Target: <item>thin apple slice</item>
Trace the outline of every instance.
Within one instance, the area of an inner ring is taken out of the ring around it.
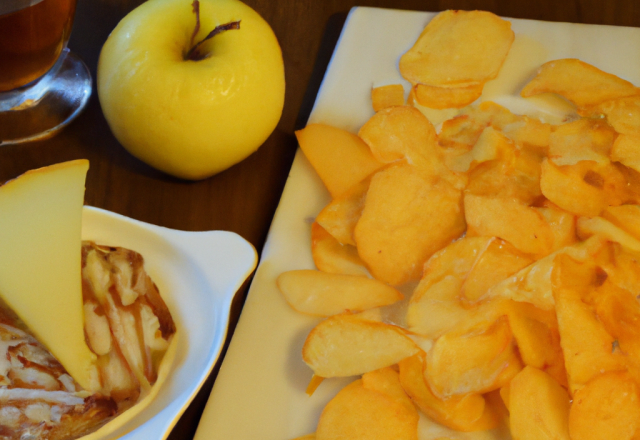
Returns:
[[[570,404],[570,399],[566,390],[549,375],[542,371],[532,367],[527,366],[510,381],[509,390],[510,428],[514,438],[524,440],[570,440],[568,423]]]
[[[322,124],[310,124],[295,133],[301,149],[316,171],[327,188],[332,197],[337,197],[357,183],[361,181],[383,165],[374,158],[366,144],[357,136],[345,130]]]
[[[377,280],[355,275],[335,274],[312,270],[295,270],[282,273],[277,279],[277,285],[287,301],[294,309],[300,312],[318,316],[330,316],[345,312],[357,312],[392,304],[402,299],[403,295],[395,289]]]
[[[379,392],[394,400],[405,407],[409,413],[415,413],[415,416],[418,417],[417,411],[415,406],[403,388],[400,381],[399,374],[393,367],[387,367],[366,373],[362,377],[362,383],[364,388]]]
[[[357,380],[341,390],[325,407],[321,414],[316,433],[316,440],[339,440],[343,439],[362,440],[418,440],[418,418],[415,408],[412,412],[402,404],[382,393],[363,387],[363,380]]]
[[[371,94],[373,110],[377,112],[383,109],[394,106],[400,106],[405,104],[404,87],[400,84],[392,84],[388,85],[382,86],[372,88]]]
[[[311,229],[312,243],[312,257],[317,268],[323,272],[365,276],[369,276],[367,269],[358,254],[356,247],[348,244],[344,245],[339,242],[319,224],[314,222]]]
[[[316,326],[309,334],[303,347],[302,353],[304,362],[311,367],[315,374],[324,377],[342,377],[358,375],[395,364],[401,360],[418,352],[419,348],[406,334],[402,328],[389,324],[364,320],[347,314],[330,317]]]
[[[361,215],[365,202],[366,195],[370,184],[370,179],[366,178],[352,187],[339,196],[334,198],[316,217],[316,222],[326,230],[342,244],[356,245],[353,235],[356,224]]]

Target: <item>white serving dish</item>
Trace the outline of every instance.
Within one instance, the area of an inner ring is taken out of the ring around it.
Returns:
[[[314,432],[320,413],[327,402],[351,379],[325,380],[310,398],[304,393],[313,372],[301,360],[301,349],[307,334],[320,320],[296,313],[286,304],[275,284],[276,277],[285,270],[314,268],[310,248],[310,227],[314,218],[331,198],[304,156],[299,150],[291,170],[239,322],[200,423],[195,440],[288,440]],[[409,85],[398,73],[398,60],[413,44],[434,13],[360,7],[351,10],[318,94],[309,122],[321,122],[354,132],[373,115],[370,98],[371,86],[402,83],[408,93]],[[578,58],[640,86],[640,29],[636,28],[545,22],[510,18],[516,39],[499,79],[485,87],[484,99],[492,99],[516,112],[524,111],[541,115],[551,120],[564,117],[564,113],[544,100],[526,101],[518,96],[519,91],[542,63],[559,58]],[[420,427],[420,440],[426,440],[445,436],[454,439],[506,438],[503,433],[468,434],[448,432],[432,426],[423,418]]]
[[[105,210],[84,206],[81,238],[103,244],[128,248],[139,252],[145,260],[145,268],[157,285],[176,323],[177,331],[161,367],[158,382],[154,385],[152,397],[142,401],[97,431],[81,439],[85,440],[107,440],[119,438],[133,440],[165,439],[210,373],[219,356],[227,334],[231,302],[235,294],[257,265],[257,255],[253,246],[237,234],[223,231],[188,232],[169,229],[141,222]]]

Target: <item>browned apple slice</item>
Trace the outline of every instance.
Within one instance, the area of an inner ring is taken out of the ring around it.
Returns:
[[[304,344],[302,353],[304,362],[308,364],[316,375],[324,377],[342,377],[358,375],[395,364],[401,360],[418,352],[419,348],[406,334],[402,328],[388,324],[364,320],[347,314],[330,317],[317,325],[309,334]]]
[[[356,312],[391,304],[402,299],[403,295],[395,289],[379,281],[356,275],[335,274],[312,270],[295,270],[282,273],[277,279],[277,285],[289,304],[297,311],[318,316],[330,316],[348,311]]]

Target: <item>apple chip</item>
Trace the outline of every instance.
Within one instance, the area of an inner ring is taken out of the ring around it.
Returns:
[[[342,244],[356,245],[355,241],[353,237],[353,232],[356,224],[359,219],[363,209],[366,195],[370,183],[370,179],[366,178],[349,189],[341,195],[335,198],[320,212],[316,218],[316,222],[334,237]]]
[[[354,246],[341,244],[319,224],[315,222],[312,225],[312,257],[317,268],[323,272],[353,275],[369,276],[368,272],[357,252],[357,250]]]
[[[320,316],[330,316],[349,311],[356,312],[391,304],[402,299],[402,294],[395,289],[379,281],[361,276],[329,273],[312,270],[295,270],[281,273],[277,279],[277,285],[287,301],[294,309],[300,312]]]
[[[452,158],[447,162],[447,166],[453,171],[460,172],[465,172],[479,163],[500,159],[505,160],[514,156],[515,147],[509,139],[491,126],[484,129],[471,150],[464,154]]]
[[[494,198],[470,194],[466,194],[464,198],[464,208],[469,231],[473,231],[474,235],[491,236],[497,236],[511,243],[519,250],[525,253],[541,256],[549,254],[553,246],[553,236],[550,226],[539,212],[516,199],[504,198]]]
[[[418,418],[415,408],[412,412],[402,404],[382,393],[363,387],[363,380],[357,380],[341,390],[325,407],[321,414],[316,433],[316,440],[387,440],[392,438],[399,440],[418,440]]]
[[[412,48],[400,58],[399,68],[402,76],[413,84],[424,84],[440,86],[457,86],[481,84],[496,77],[508,53],[514,38],[510,23],[489,12],[477,11],[448,10],[440,13],[429,22]]]
[[[483,83],[457,87],[438,86],[423,84],[416,84],[413,89],[415,98],[419,105],[435,109],[460,108],[469,105],[481,96],[483,88]]]
[[[433,394],[424,376],[425,353],[421,352],[403,360],[399,364],[399,378],[403,388],[422,412],[437,422],[452,429],[465,432],[486,430],[494,428],[498,425],[498,421],[490,407],[486,403],[482,395],[478,394],[467,394],[460,396],[453,396],[447,399],[442,399]]]
[[[553,295],[555,300],[558,325],[568,378],[570,393],[574,393],[592,379],[603,372],[620,370],[624,369],[624,358],[619,352],[614,350],[614,339],[606,330],[603,324],[597,317],[593,309],[583,302],[583,297],[587,295],[588,291],[597,287],[602,282],[594,263],[580,263],[566,255],[558,255],[555,260],[552,276]]]
[[[599,440],[612,439],[629,440],[637,438],[637,433],[640,428],[640,391],[637,384],[624,372],[610,372],[597,376],[575,393],[569,416],[569,431],[572,440]]]
[[[640,173],[640,134],[637,135],[633,134],[620,134],[615,140],[610,153],[610,158],[612,161],[619,162],[632,169]]]
[[[462,213],[460,192],[444,181],[434,181],[425,176],[421,171],[410,165],[403,164],[390,167],[375,174],[372,178],[362,214],[355,228],[354,234],[360,256],[374,277],[392,285],[399,285],[411,280],[420,279],[423,263],[434,253],[461,235],[465,227],[464,217]]]
[[[576,216],[573,214],[561,209],[549,201],[545,201],[542,207],[535,208],[537,211],[542,214],[552,231],[553,239],[553,251],[556,251],[560,249],[573,244],[577,241],[576,230]]]
[[[578,236],[584,239],[594,235],[598,235],[607,240],[619,243],[626,249],[636,252],[640,252],[640,241],[630,234],[601,217],[595,217],[591,218],[585,217],[580,217],[577,222],[577,230]]]
[[[513,438],[521,440],[569,440],[569,421],[570,399],[566,390],[549,375],[533,367],[527,366],[511,380],[509,388],[510,427]]]
[[[373,110],[377,112],[383,109],[394,106],[401,106],[405,104],[404,89],[401,84],[394,84],[390,85],[382,86],[372,88],[371,94]]]
[[[573,165],[581,161],[592,161],[602,163],[609,163],[608,156],[614,141],[616,137],[616,133],[605,123],[600,120],[579,119],[575,121],[560,125],[550,134],[549,141],[548,157],[556,166]]]
[[[636,95],[618,99],[613,99],[591,107],[584,112],[593,115],[598,116],[602,115],[606,116],[607,121],[618,133],[632,135],[640,135],[640,89],[636,89]]]
[[[362,384],[364,388],[379,392],[394,400],[404,406],[408,412],[413,413],[418,417],[416,408],[410,398],[402,387],[400,380],[398,371],[391,367],[386,367],[381,369],[366,373],[362,377]]]
[[[344,130],[323,124],[311,124],[295,133],[301,149],[326,186],[332,197],[336,197],[367,177],[383,165],[374,158],[366,144],[357,136]]]
[[[632,235],[636,239],[640,240],[640,205],[622,205],[613,207],[613,206],[606,208],[602,214],[603,218]]]
[[[590,216],[598,216],[607,205],[607,195],[603,189],[604,185],[604,178],[594,171],[584,171],[584,166],[589,163],[578,164],[571,166],[558,167],[546,158],[542,163],[540,185],[543,194],[552,202],[564,210],[577,215]]]
[[[638,94],[637,88],[632,84],[614,75],[605,72],[589,64],[577,59],[561,59],[547,62],[540,67],[535,77],[521,91],[522,97],[528,97],[543,93],[554,93],[562,96],[572,102],[579,107],[589,106],[613,99]]]
[[[505,241],[498,239],[494,239],[479,256],[463,282],[459,294],[463,302],[473,304],[483,297],[489,288],[531,264],[534,260],[519,251],[514,247]]]
[[[331,317],[320,323],[309,333],[303,348],[303,361],[309,365],[316,375],[323,377],[343,377],[363,374],[367,372],[393,365],[403,359],[416,353],[420,348],[408,337],[403,329],[393,325],[363,320],[353,316],[344,314]]]
[[[473,328],[458,332],[454,330],[438,338],[427,354],[425,376],[430,387],[436,396],[444,399],[470,393],[485,393],[499,388],[506,384],[522,367],[509,326],[507,319],[502,317],[491,323],[483,323]]]

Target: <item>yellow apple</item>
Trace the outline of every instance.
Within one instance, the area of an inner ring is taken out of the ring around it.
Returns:
[[[99,59],[97,77],[98,93],[103,112],[115,137],[132,154],[155,168],[180,178],[196,180],[211,176],[246,158],[264,142],[276,127],[282,113],[285,86],[282,54],[277,40],[270,26],[252,9],[238,0],[199,0],[199,29],[194,37],[196,14],[191,0],[148,0],[123,18],[104,44]],[[198,46],[198,56],[188,56],[191,49],[217,27],[239,21],[238,27],[223,31]]]

